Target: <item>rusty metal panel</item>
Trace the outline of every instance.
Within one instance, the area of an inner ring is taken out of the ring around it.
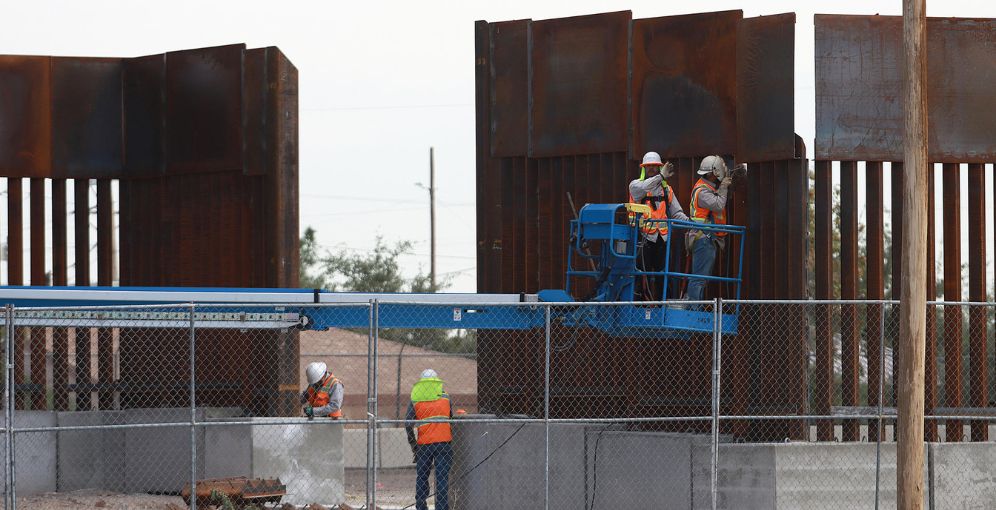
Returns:
[[[19,177],[7,178],[8,210],[7,249],[8,285],[22,285],[24,281],[23,258],[24,249],[23,244],[23,180]]]
[[[648,151],[656,151],[666,158],[689,157],[711,154],[732,154],[736,147],[736,90],[737,28],[742,18],[742,10],[633,20],[632,26],[632,136],[630,154],[635,160]]]
[[[537,157],[622,151],[628,149],[628,59],[631,12],[620,12],[532,22],[531,28],[529,157]]]
[[[830,161],[817,161],[815,165],[814,199],[815,255],[814,265],[815,279],[815,298],[819,300],[833,299],[832,229],[832,170]],[[815,321],[816,345],[814,383],[815,403],[814,412],[825,416],[830,414],[834,392],[833,366],[834,356],[834,345],[832,331],[832,318],[830,305],[819,305],[815,311]],[[817,440],[830,441],[834,438],[833,423],[829,420],[821,420],[817,422]]]
[[[165,172],[163,138],[166,60],[165,53],[124,60],[123,68],[123,99],[125,119],[125,177],[141,177],[161,175]]]
[[[274,121],[268,117],[269,110],[268,105],[271,89],[267,74],[269,53],[267,48],[247,50],[245,54],[244,83],[243,96],[244,126],[243,131],[244,139],[244,171],[246,175],[263,175],[267,172],[269,147],[267,136],[268,123]]]
[[[0,56],[0,173],[7,177],[43,177],[49,175],[51,164],[51,102],[50,57],[32,56]]]
[[[902,158],[902,143],[901,18],[888,16],[855,16],[817,15],[815,19],[816,31],[816,153],[818,159],[898,160]],[[950,163],[968,162],[983,163],[996,159],[996,90],[996,68],[993,64],[993,55],[996,50],[996,19],[928,18],[927,58],[929,77],[927,86],[929,133],[928,156],[931,161]]]
[[[794,87],[795,13],[742,19],[737,34],[736,54],[736,115],[737,137],[736,155],[739,162],[770,161],[806,157],[796,152],[794,124]]]
[[[244,44],[166,53],[166,79],[165,83],[166,111],[166,173],[172,174],[242,170],[242,76]]]
[[[489,55],[490,93],[489,103],[491,156],[500,157],[523,156],[528,152],[529,129],[529,50],[528,43],[531,20],[517,20],[497,23],[489,25],[490,39]]]
[[[53,57],[51,61],[52,127],[52,177],[69,177],[112,178],[120,175],[122,167],[122,60],[115,58],[95,58]]]

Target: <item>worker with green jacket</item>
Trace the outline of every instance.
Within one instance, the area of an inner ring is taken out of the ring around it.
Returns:
[[[452,433],[449,421],[453,415],[449,397],[443,390],[443,382],[433,369],[427,369],[422,372],[420,380],[414,385],[411,394],[411,401],[406,414],[405,427],[409,443],[414,455],[417,475],[415,497],[416,510],[428,510],[426,501],[429,495],[428,477],[435,465],[435,510],[448,510],[448,478],[453,455],[451,443]]]

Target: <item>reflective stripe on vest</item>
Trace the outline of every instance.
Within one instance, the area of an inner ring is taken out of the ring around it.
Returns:
[[[416,420],[420,422],[417,429],[417,444],[432,444],[452,441],[451,425],[446,422],[433,422],[433,420],[448,420],[451,414],[450,402],[448,398],[444,397],[434,400],[417,402],[413,403]]]
[[[333,374],[329,373],[327,377],[322,382],[320,388],[316,391],[313,386],[308,386],[308,401],[309,405],[316,408],[325,406],[330,403],[331,393],[336,384],[342,384]],[[330,418],[336,419],[342,417],[342,412],[341,407],[327,416]]]
[[[659,209],[655,207],[653,197],[649,194],[640,202],[635,201],[630,194],[629,199],[630,203],[642,203],[650,207],[651,211],[649,218],[645,217],[641,217],[640,224],[640,230],[645,234],[650,235],[658,232],[663,236],[668,235],[668,226],[666,222],[647,222],[648,219],[657,220],[668,220],[667,208],[673,197],[671,188],[667,186],[663,188],[663,194],[658,201]],[[628,213],[631,224],[635,217],[635,213]]]
[[[717,188],[710,182],[701,177],[693,188],[690,206],[690,218],[694,221],[702,223],[710,223],[720,225],[726,225],[725,209],[718,212],[699,206],[698,202],[699,198],[699,193],[705,189],[715,192]],[[714,236],[721,237],[726,236],[727,232],[716,232]]]

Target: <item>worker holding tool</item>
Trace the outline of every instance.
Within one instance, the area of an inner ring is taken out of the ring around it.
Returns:
[[[691,196],[690,209],[691,218],[693,222],[723,225],[727,224],[725,211],[729,187],[734,181],[722,157],[715,155],[704,157],[697,173],[701,176],[693,188]],[[712,276],[717,252],[725,248],[727,232],[710,232],[699,230],[691,230],[686,233],[686,249],[690,252],[692,261],[691,274]],[[703,299],[703,293],[707,280],[693,277],[688,284],[687,299],[697,301]],[[735,172],[744,172],[747,168],[741,164],[734,169]]]
[[[630,202],[648,205],[651,210],[649,220],[665,220],[670,219],[689,220],[667,182],[667,178],[673,175],[673,163],[663,163],[660,156],[657,152],[647,152],[642,159],[640,177],[630,182],[629,187]],[[656,272],[664,270],[668,229],[667,222],[640,222],[641,238],[637,262],[638,268],[643,271]],[[663,276],[653,276],[653,288],[645,281],[643,287],[637,285],[636,294],[642,296],[644,300],[664,300],[667,291],[663,287]]]
[[[449,397],[443,390],[443,382],[433,369],[427,369],[422,372],[420,380],[414,385],[411,394],[411,401],[406,414],[405,427],[409,443],[413,452],[417,475],[415,495],[415,510],[428,510],[426,501],[429,496],[429,473],[435,465],[435,510],[448,510],[448,477],[453,454],[451,445],[452,434],[449,422],[453,415]]]
[[[326,364],[322,362],[311,362],[306,369],[307,388],[302,395],[302,403],[306,404],[303,410],[304,414],[310,419],[316,417],[328,417],[336,420],[342,418],[343,385],[327,368]]]

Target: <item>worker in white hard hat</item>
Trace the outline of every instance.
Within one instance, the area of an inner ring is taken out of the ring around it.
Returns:
[[[452,433],[449,421],[453,416],[449,395],[443,391],[443,382],[432,368],[423,370],[420,378],[411,391],[411,402],[407,410],[405,427],[409,443],[412,448],[416,470],[415,510],[427,510],[428,506],[426,501],[429,496],[429,474],[435,466],[435,510],[448,510],[448,478],[453,455],[451,443]]]
[[[727,224],[725,212],[729,188],[732,183],[732,176],[723,158],[717,155],[711,155],[702,159],[697,173],[700,177],[692,190],[689,210],[692,221],[696,222],[723,225]],[[686,248],[691,255],[691,274],[712,276],[717,252],[724,249],[727,234],[723,232],[691,230],[686,234]],[[687,300],[702,300],[707,279],[693,278],[688,281]],[[738,170],[744,165],[738,165]]]
[[[302,402],[305,406],[303,412],[310,419],[316,417],[327,417],[333,419],[338,419],[342,418],[343,385],[328,369],[326,364],[322,362],[312,362],[306,368],[306,377],[308,386],[302,395]]]
[[[663,162],[659,154],[655,152],[648,152],[644,155],[640,168],[640,177],[629,182],[629,202],[648,205],[651,210],[649,220],[689,219],[666,180],[673,175],[674,167],[670,162]],[[668,229],[667,223],[662,221],[643,221],[640,226],[641,234],[640,248],[638,253],[637,266],[641,271],[656,272],[664,270]],[[636,285],[636,294],[647,300],[664,300],[667,292],[663,287],[663,277],[659,275]]]

